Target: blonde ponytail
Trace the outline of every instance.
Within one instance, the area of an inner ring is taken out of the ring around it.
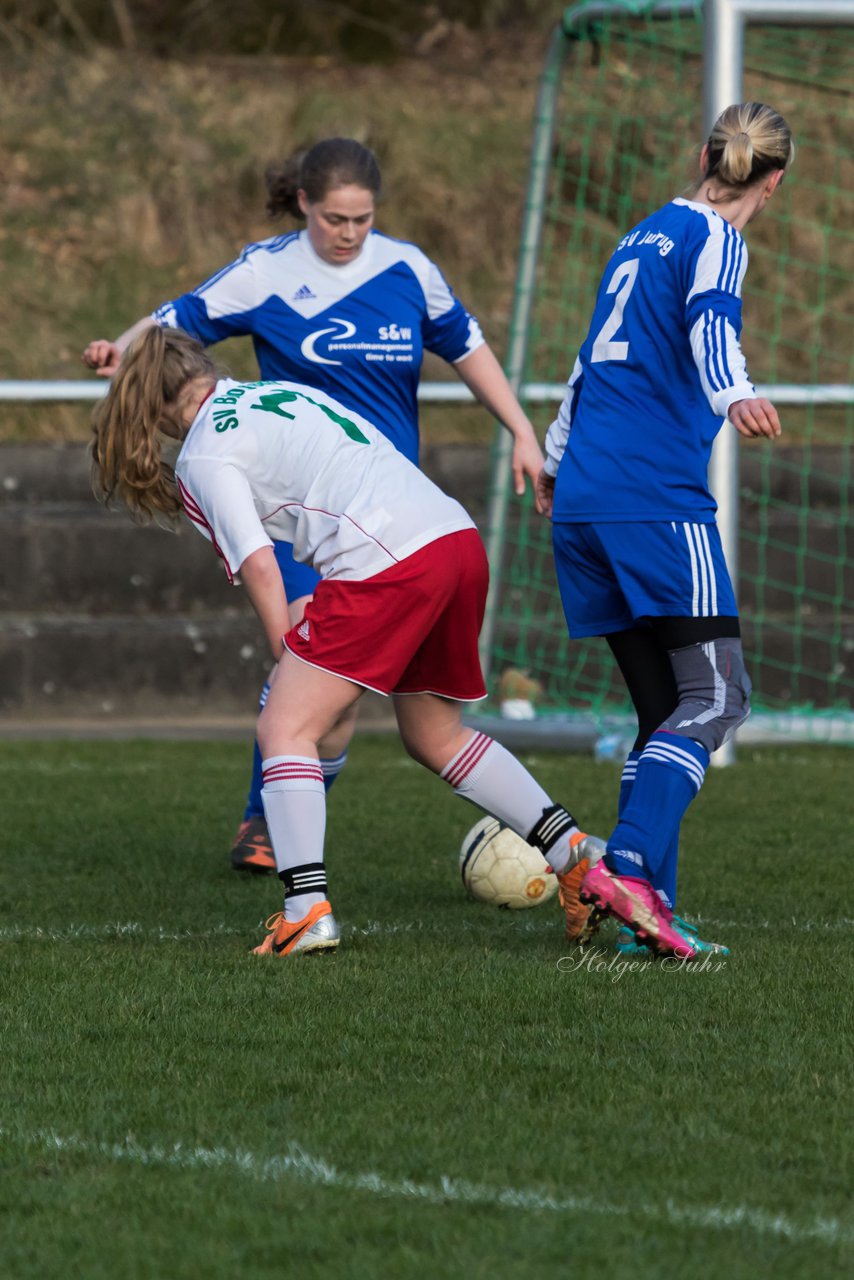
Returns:
[[[750,135],[742,130],[728,139],[724,147],[719,164],[719,176],[729,185],[739,185],[749,182],[753,170],[754,150]]]
[[[794,145],[789,127],[784,119],[770,107],[761,103],[749,102],[730,106],[723,111],[713,127],[708,140],[707,165],[703,180],[716,179],[726,187],[742,188],[776,170],[787,170],[794,156]]]
[[[217,367],[197,342],[181,330],[168,330],[153,324],[127,350],[107,396],[93,411],[92,482],[97,499],[109,505],[115,498],[125,503],[136,519],[147,521],[162,515],[172,522],[182,510],[173,471],[161,456],[164,435],[176,435],[176,421],[170,415],[185,384],[201,376],[217,377]]]

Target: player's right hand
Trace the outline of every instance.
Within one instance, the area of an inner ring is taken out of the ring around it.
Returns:
[[[734,402],[729,408],[728,417],[739,433],[746,438],[764,437],[770,439],[778,438],[781,434],[781,426],[776,409],[770,401],[759,396]]]
[[[552,513],[555,482],[555,478],[551,476],[543,468],[536,479],[535,494],[537,507],[541,514],[550,518]]]
[[[537,482],[544,463],[544,457],[532,429],[530,434],[515,439],[512,460],[512,469],[514,481],[514,490],[517,496],[521,496],[525,493],[526,477],[530,478],[538,511]]]
[[[83,363],[94,370],[99,377],[112,377],[117,372],[120,362],[122,353],[120,348],[113,342],[106,340],[96,340],[89,343],[83,353],[82,358]]]

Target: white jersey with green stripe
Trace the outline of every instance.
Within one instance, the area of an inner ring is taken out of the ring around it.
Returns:
[[[242,383],[224,378],[201,405],[181,449],[175,471],[186,514],[222,557],[230,581],[239,581],[239,568],[252,552],[278,541],[293,542],[295,559],[313,566],[324,579],[363,580],[385,570],[442,536],[475,526],[466,511],[406,459],[374,425],[322,392],[297,382]]]

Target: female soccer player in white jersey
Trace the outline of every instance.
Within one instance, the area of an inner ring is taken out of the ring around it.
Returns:
[[[82,359],[104,377],[115,374],[122,351],[137,334],[154,324],[185,329],[206,346],[232,336],[251,334],[263,379],[291,378],[325,391],[374,423],[411,462],[418,463],[419,436],[416,394],[424,349],[447,359],[473,393],[514,435],[513,468],[517,493],[523,493],[526,473],[534,483],[544,460],[532,428],[476,322],[454,296],[438,267],[417,247],[373,231],[375,204],[382,181],[374,154],[353,139],[326,139],[267,174],[268,213],[306,219],[306,229],[248,245],[238,258],[188,294],[167,303],[114,340],[90,342]],[[275,869],[261,807],[260,755],[256,745],[252,782],[244,818],[232,851],[232,862],[237,870],[265,871]],[[275,550],[290,603],[292,621],[298,621],[318,582],[317,574],[307,565],[295,563],[288,543],[277,543]],[[323,771],[328,788],[343,766],[353,726],[351,718],[324,746]]]
[[[571,636],[605,635],[627,685],[639,719],[638,735],[622,774],[618,822],[601,863],[574,878],[580,896],[571,931],[581,936],[590,929],[589,909],[612,913],[635,933],[620,935],[625,948],[649,944],[657,951],[690,957],[705,946],[673,913],[679,826],[687,806],[700,789],[710,756],[748,715],[750,684],[744,665],[736,603],[721,548],[707,475],[711,446],[724,417],[742,436],[776,438],[781,433],[777,412],[751,385],[741,349],[741,289],[748,258],[741,232],[771,200],[793,158],[793,142],[786,121],[764,104],[748,103],[728,107],[717,121],[700,157],[701,178],[691,199],[676,198],[632,229],[620,242],[606,267],[588,334],[575,365],[561,409],[546,438],[547,461],[538,485],[541,505],[550,513],[561,598]]]
[[[319,748],[367,688],[392,696],[403,742],[412,756],[446,780],[458,794],[484,808],[540,849],[560,880],[597,845],[501,745],[461,724],[459,704],[486,696],[476,648],[489,580],[485,551],[469,515],[403,456],[372,423],[311,386],[289,381],[244,384],[217,377],[216,367],[197,341],[180,331],[152,326],[127,351],[108,395],[94,414],[93,481],[102,498],[119,497],[139,516],[186,514],[221,556],[230,581],[242,580],[262,623],[277,667],[258,724],[263,779],[262,800],[286,900],[257,952],[283,955],[338,945],[339,934],[328,900],[324,860],[325,792]],[[294,627],[273,548],[275,539],[290,542],[299,563],[311,563],[321,577],[301,620]],[[183,442],[173,470],[161,460],[161,431]]]

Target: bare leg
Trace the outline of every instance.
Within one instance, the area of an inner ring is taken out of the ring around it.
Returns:
[[[339,757],[346,751],[355,730],[357,717],[357,705],[355,701],[352,706],[342,714],[324,737],[317,744],[319,757],[324,760]],[[303,596],[290,603],[288,610],[291,626],[296,626],[302,621],[307,606],[313,598],[312,596]]]
[[[232,863],[236,869],[264,872],[274,869],[267,830],[255,827],[263,810],[261,795],[262,781],[262,752],[256,738],[253,750],[252,776],[242,823],[232,848]],[[324,776],[327,789],[331,786],[346,761],[346,753],[356,725],[356,705],[345,712],[326,738],[318,744],[319,755],[324,764]],[[312,596],[306,595],[296,599],[289,604],[288,612],[291,626],[298,625]],[[276,670],[275,666],[271,671],[261,695],[261,710],[265,704]]]
[[[428,694],[394,696],[394,704],[403,743],[411,756],[438,774],[453,787],[457,794],[493,815],[543,852],[552,868],[559,873],[579,861],[582,852],[575,847],[585,839],[571,814],[555,803],[518,760],[502,746],[486,735],[462,726],[460,704]]]
[[[473,731],[462,726],[460,704],[431,694],[395,695],[393,699],[400,735],[407,752],[414,759],[438,775],[473,735]]]
[[[326,795],[318,748],[321,741],[330,739],[352,712],[363,690],[360,686],[306,664],[286,651],[278,664],[266,705],[259,718],[257,736],[263,759],[263,786],[261,795],[278,873],[285,889],[284,924],[280,928],[286,932],[290,923],[310,918],[313,911],[329,912],[324,852],[326,815]],[[320,945],[332,945],[328,937]]]
[[[266,705],[258,719],[258,741],[265,759],[273,755],[305,755],[318,757],[321,744],[329,737],[333,741],[341,731],[341,726],[351,726],[355,721],[356,704],[364,691],[361,686],[311,666],[285,652],[278,665]]]

